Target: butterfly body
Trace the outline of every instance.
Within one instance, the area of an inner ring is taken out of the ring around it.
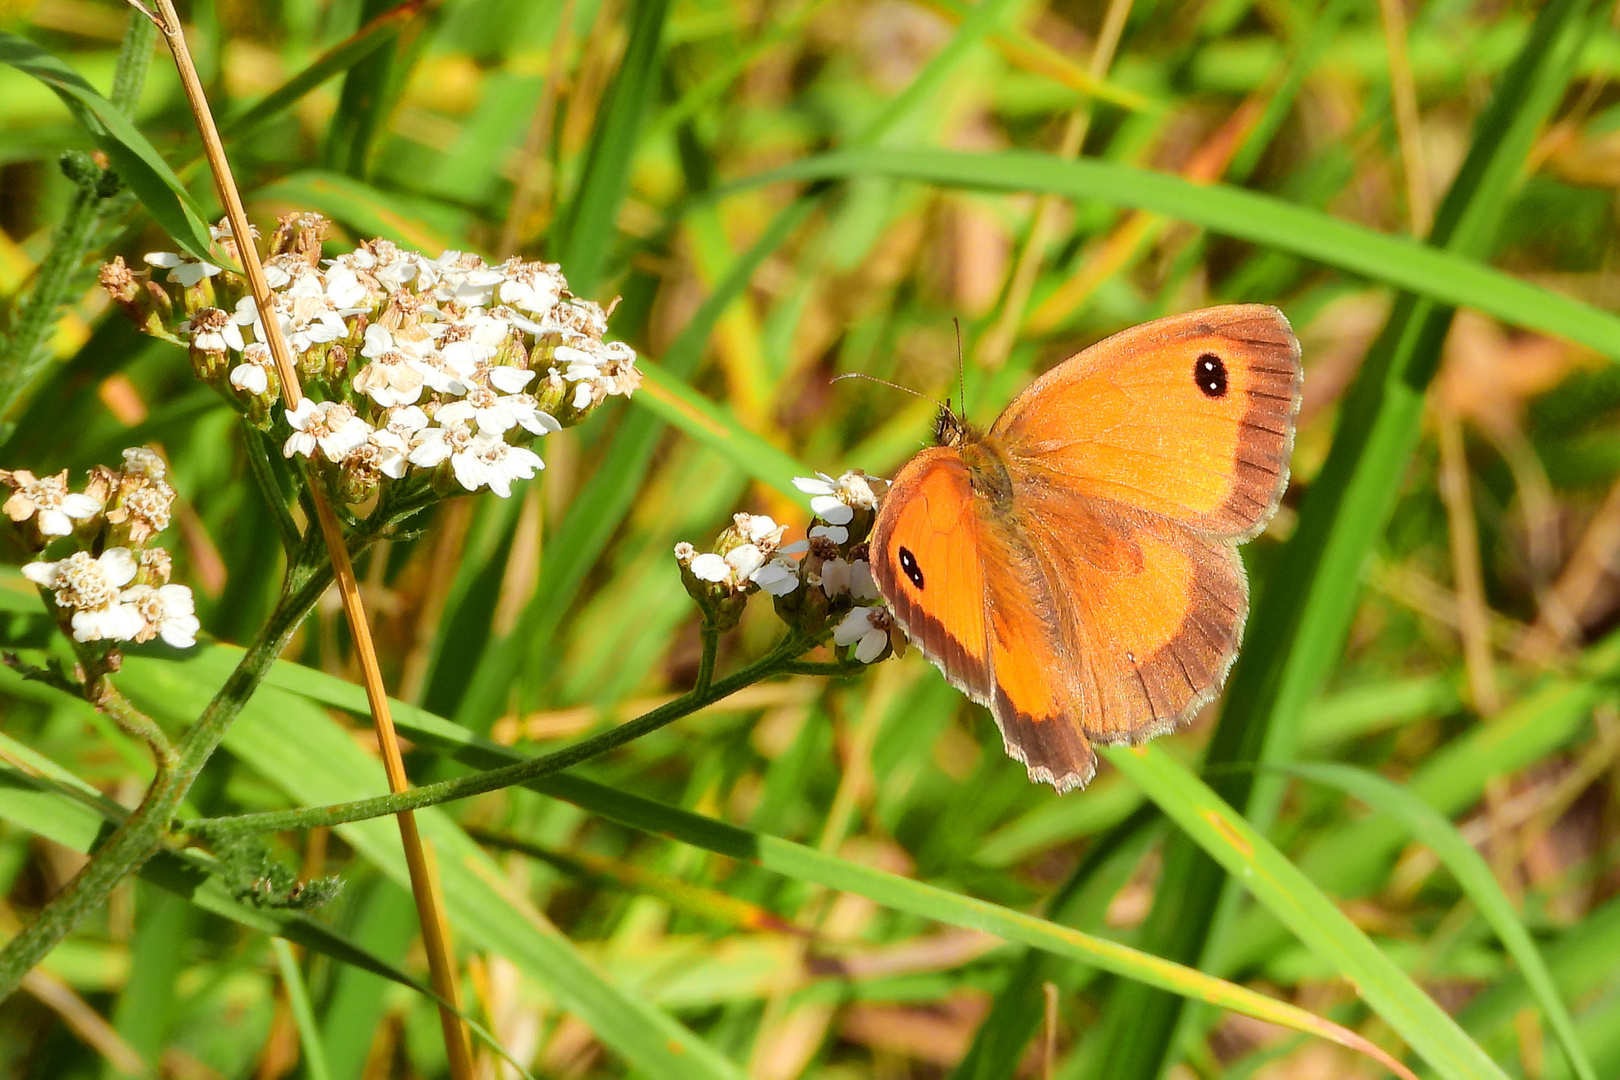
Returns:
[[[897,621],[952,683],[993,712],[1011,755],[1027,764],[1031,777],[1065,790],[1084,785],[1096,768],[1092,742],[1138,742],[1186,723],[1217,692],[1235,656],[1247,610],[1247,581],[1235,545],[1257,534],[1275,510],[1285,484],[1300,389],[1299,346],[1280,311],[1246,304],[1194,312],[1127,330],[1076,355],[1037,380],[983,433],[947,413],[936,428],[937,442],[903,467],[879,510],[872,537],[872,572]]]

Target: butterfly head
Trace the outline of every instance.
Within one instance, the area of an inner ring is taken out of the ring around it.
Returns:
[[[947,401],[935,418],[933,440],[935,445],[951,447],[955,447],[978,438],[980,433],[954,412]]]

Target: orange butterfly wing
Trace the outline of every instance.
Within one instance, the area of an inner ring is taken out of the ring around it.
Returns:
[[[968,469],[956,450],[936,446],[922,451],[901,471],[886,494],[872,529],[870,563],[877,587],[889,601],[894,618],[951,683],[979,703],[989,705],[992,685],[984,613],[984,575]]]
[[[924,450],[901,471],[882,503],[872,532],[870,562],[875,580],[899,624],[952,684],[994,713],[1010,754],[1027,765],[1033,778],[1055,784],[1061,791],[1085,783],[1095,770],[1095,757],[1076,723],[1077,704],[1068,698],[1068,680],[1053,680],[1052,672],[1066,668],[1061,642],[1047,616],[1053,607],[1049,585],[1027,549],[1010,533],[972,487],[970,470],[957,449],[937,447]]]
[[[1015,476],[1037,471],[1065,491],[1147,511],[1209,535],[1243,540],[1259,533],[1274,512],[1286,483],[1302,377],[1298,343],[1281,311],[1264,305],[1237,305],[1195,311],[1131,328],[1088,348],[1039,378],[1006,409],[987,437],[1005,451]]]
[[[1071,698],[1083,705],[1074,718],[1089,739],[1100,742],[1140,742],[1186,723],[1214,696],[1234,661],[1247,609],[1247,583],[1242,564],[1230,542],[1201,535],[1168,520],[1032,485],[1022,490],[1016,514],[1038,567],[1061,597],[1052,605],[1054,632],[1073,662],[1057,676],[1068,679]]]
[[[1039,379],[1012,403],[984,438],[965,435],[959,446],[927,449],[903,469],[880,509],[871,541],[873,575],[903,628],[955,685],[992,709],[1011,755],[1026,763],[1031,776],[1064,790],[1085,784],[1096,766],[1090,742],[1140,741],[1184,723],[1219,690],[1236,653],[1247,611],[1247,582],[1235,544],[1256,534],[1275,511],[1286,481],[1301,383],[1298,344],[1280,311],[1248,305],[1206,309],[1136,327],[1087,349]]]

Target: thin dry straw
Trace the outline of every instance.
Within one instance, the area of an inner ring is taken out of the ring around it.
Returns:
[[[222,204],[226,213],[280,379],[284,405],[293,410],[302,399],[300,383],[278,321],[273,317],[275,307],[231,169],[183,34],[183,28],[171,0],[157,0],[157,14],[130,0],[135,9],[153,20],[168,43],[193,112]],[[440,997],[439,1011],[451,1074],[455,1080],[471,1080],[474,1068],[459,1015],[458,983],[446,936],[436,884],[425,855],[413,812],[406,810],[396,815],[412,884],[434,991]],[[341,525],[319,484],[311,484],[311,494],[355,646],[391,792],[400,793],[409,788],[385,688]]]

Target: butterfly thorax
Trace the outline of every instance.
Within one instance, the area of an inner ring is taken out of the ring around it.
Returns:
[[[1011,513],[1014,495],[1012,476],[1001,453],[992,442],[972,432],[971,437],[964,438],[956,447],[969,471],[969,483],[976,497],[984,501],[988,510],[999,519]]]

